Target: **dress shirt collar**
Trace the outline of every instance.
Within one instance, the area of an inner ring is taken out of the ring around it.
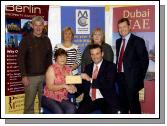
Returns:
[[[126,43],[127,43],[130,37],[131,33],[127,34],[124,38]],[[123,39],[123,38],[122,37],[122,39]]]
[[[103,61],[103,59],[97,64],[94,63],[93,70],[94,70],[97,65],[98,67],[98,71]]]

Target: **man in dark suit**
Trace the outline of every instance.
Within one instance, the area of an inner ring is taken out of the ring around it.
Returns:
[[[118,30],[120,34],[121,38],[120,38],[116,40],[116,44],[117,68],[118,75],[117,77],[117,81],[119,88],[119,94],[121,102],[122,113],[128,113],[137,114],[141,113],[141,109],[139,99],[139,90],[141,90],[144,86],[144,80],[148,66],[149,62],[147,49],[146,48],[144,39],[141,38],[131,33],[130,32],[131,29],[129,20],[127,18],[123,18],[118,21]]]
[[[114,114],[112,113],[119,113],[120,108],[119,107],[119,103],[115,87],[116,73],[116,66],[114,63],[104,60],[103,57],[104,54],[100,45],[94,44],[90,46],[90,52],[93,63],[89,64],[85,67],[85,71],[81,75],[83,82],[81,85],[77,85],[77,91],[79,91],[75,94],[78,95],[82,93],[84,93],[84,96],[82,101],[81,102],[77,111],[77,113],[82,114],[90,113],[98,109],[99,109],[103,112],[102,113]]]

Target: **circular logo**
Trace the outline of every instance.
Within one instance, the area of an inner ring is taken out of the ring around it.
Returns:
[[[78,20],[78,24],[83,27],[84,27],[88,25],[87,22],[87,18],[85,17],[80,17]]]

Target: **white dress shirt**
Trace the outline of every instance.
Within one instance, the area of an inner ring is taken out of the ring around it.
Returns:
[[[99,89],[96,89],[96,99],[103,98],[103,97]],[[92,74],[93,76],[93,73],[96,67],[97,64],[98,68],[98,73],[100,68],[100,67],[103,61],[103,59],[100,63],[96,64],[94,64]],[[92,88],[90,88],[90,92],[89,93],[90,97],[92,97]],[[91,82],[91,84],[93,80],[92,78]]]
[[[125,52],[126,47],[131,34],[130,32],[129,34],[124,37],[125,41],[125,45],[124,52]],[[118,61],[119,59],[119,58],[122,46],[123,46],[123,42],[121,42],[121,44],[119,52]],[[122,71],[120,72],[124,72],[123,64],[123,60],[122,62]],[[118,67],[118,66],[117,65],[117,67]],[[118,70],[118,69],[117,68],[117,70]]]

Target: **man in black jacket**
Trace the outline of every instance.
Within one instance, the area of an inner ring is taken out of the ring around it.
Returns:
[[[44,79],[44,75],[48,66],[52,64],[52,48],[51,43],[48,37],[44,35],[43,36],[44,20],[42,17],[38,16],[37,16],[32,19],[32,26],[33,32],[30,34],[24,37],[23,38],[19,46],[18,61],[19,66],[20,68],[22,79],[22,83],[24,84],[25,90],[25,94],[24,113],[27,114],[34,113],[34,103],[37,92],[38,92],[39,106],[39,110],[41,105],[41,100],[43,87]]]
[[[78,95],[82,93],[83,91],[84,95],[83,99],[81,102],[77,111],[77,113],[84,114],[93,112],[95,110],[99,109],[103,112],[102,113],[108,114],[119,113],[119,103],[115,87],[116,73],[116,66],[114,63],[104,60],[103,57],[104,54],[100,45],[94,44],[90,46],[90,52],[93,63],[90,64],[85,67],[85,69],[84,73],[81,74],[83,81],[82,85],[77,85],[77,91],[76,96],[78,93]]]
[[[124,113],[128,113],[137,114],[141,113],[141,109],[139,99],[139,90],[143,88],[144,86],[144,80],[145,76],[148,66],[149,62],[147,49],[146,48],[144,39],[141,38],[131,33],[130,32],[131,29],[129,20],[127,18],[123,18],[118,21],[118,30],[121,36],[121,38],[117,39],[116,42],[116,46],[117,66],[117,71],[118,73],[117,80],[119,87],[119,91],[121,103],[122,111]]]

